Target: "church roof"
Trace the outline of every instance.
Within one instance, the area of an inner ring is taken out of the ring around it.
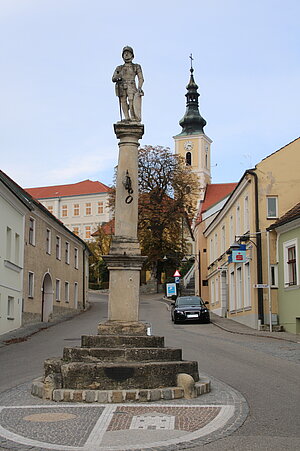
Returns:
[[[90,194],[106,193],[111,189],[104,184],[98,181],[85,180],[80,182],[72,184],[51,186],[32,188],[26,188],[26,191],[33,197],[37,199],[42,199],[59,197],[63,197],[76,196]]]
[[[182,132],[176,136],[184,135],[201,134],[205,134],[203,129],[206,124],[205,119],[201,115],[199,111],[199,103],[198,99],[200,95],[198,92],[198,86],[195,81],[193,74],[194,70],[191,65],[190,72],[190,79],[188,84],[186,87],[187,91],[186,96],[187,101],[186,104],[186,111],[184,116],[179,123],[182,128]]]

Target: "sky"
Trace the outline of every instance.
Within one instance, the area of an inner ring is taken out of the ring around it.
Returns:
[[[73,183],[88,179],[111,185],[118,156],[118,143],[112,125],[120,119],[118,101],[111,78],[116,66],[123,63],[121,56],[123,46],[131,45],[135,54],[134,62],[142,64],[145,79],[142,118],[146,130],[140,145],[160,145],[174,150],[173,136],[181,132],[179,121],[185,113],[185,97],[190,65],[189,55],[193,53],[194,77],[199,87],[200,112],[207,122],[204,133],[212,139],[212,183],[222,183],[238,181],[246,169],[252,167],[262,159],[300,136],[299,106],[300,102],[300,0],[201,0],[184,2],[175,0],[140,0],[104,2],[96,0],[0,0],[0,168],[23,187],[33,187]]]

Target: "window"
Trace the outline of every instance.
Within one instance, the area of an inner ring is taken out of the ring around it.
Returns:
[[[242,267],[240,266],[241,267],[237,267],[236,274],[237,279],[236,282],[236,299],[237,309],[241,309],[243,307],[242,288]]]
[[[277,218],[278,216],[278,200],[277,196],[270,196],[268,197],[267,198],[267,218]]]
[[[234,228],[233,217],[231,214],[229,222],[229,245],[231,245],[234,241]]]
[[[53,214],[53,206],[51,205],[50,204],[47,208],[50,213]]]
[[[35,220],[32,218],[30,218],[29,221],[29,244],[34,245],[35,245]]]
[[[7,313],[7,318],[10,319],[14,319],[14,297],[8,296]]]
[[[85,237],[86,239],[90,239],[91,235],[91,226],[86,226],[85,229]]]
[[[251,288],[250,269],[250,265],[248,261],[244,266],[244,307],[250,307],[251,305]]]
[[[46,232],[46,252],[47,254],[51,254],[51,233],[50,229],[47,229]]]
[[[60,260],[61,258],[61,238],[58,236],[56,236],[56,259]]]
[[[285,286],[293,286],[298,284],[299,278],[298,270],[297,266],[298,258],[298,252],[297,239],[294,239],[283,243],[284,251],[284,282]]]
[[[278,268],[277,264],[273,264],[275,265],[270,265],[270,281],[271,287],[277,287],[278,285]]]
[[[34,296],[34,274],[33,272],[29,272],[28,275],[28,296],[29,298],[33,298]]]
[[[240,233],[240,206],[237,206],[236,211],[236,235],[238,235],[239,237]]]
[[[225,225],[223,225],[221,231],[221,253],[222,255],[225,251],[226,241],[225,229]]]
[[[191,166],[191,152],[187,152],[186,155],[186,164],[187,166]]]
[[[217,259],[219,255],[218,254],[218,236],[219,235],[215,234],[214,239],[214,260],[216,260]]]
[[[15,264],[18,265],[19,265],[20,259],[20,235],[17,233],[15,233]]]
[[[74,250],[74,263],[75,269],[78,269],[78,250],[76,247]]]
[[[59,303],[60,299],[61,283],[59,279],[56,279],[56,286],[55,291],[56,301],[58,301]]]
[[[99,201],[98,204],[98,214],[103,214],[104,210],[103,206],[103,202],[101,201]]]
[[[68,215],[68,206],[66,205],[62,205],[62,217],[67,217]]]
[[[215,282],[215,302],[218,303],[219,301],[219,279],[220,278],[216,277]]]
[[[11,259],[11,255],[12,237],[12,231],[10,227],[7,227],[6,232],[6,259],[10,261]]]
[[[74,216],[79,216],[80,214],[80,209],[79,204],[74,204],[74,209],[73,213],[74,211]]]
[[[249,202],[248,197],[247,195],[244,199],[244,233],[249,231],[250,230],[249,213]]]
[[[78,226],[74,226],[73,229],[73,233],[78,236],[79,236],[79,227]]]
[[[79,283],[75,282],[74,287],[74,308],[76,308],[77,310],[78,304],[78,284]]]
[[[210,263],[214,262],[213,261],[213,240],[211,237],[210,242]]]
[[[66,242],[65,245],[65,263],[68,264],[69,264],[70,256],[70,246],[69,242]]]
[[[214,304],[215,302],[215,283],[213,279],[211,282],[211,304]]]
[[[91,215],[91,203],[86,203],[85,206],[85,214],[87,215]]]
[[[233,270],[230,274],[229,285],[229,307],[230,311],[234,311],[235,309],[235,275]]]
[[[65,302],[69,302],[69,282],[65,282]]]

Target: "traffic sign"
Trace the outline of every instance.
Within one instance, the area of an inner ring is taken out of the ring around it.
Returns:
[[[181,275],[179,271],[177,269],[173,275],[173,277],[181,277]]]
[[[175,283],[167,283],[166,285],[167,293],[167,297],[172,297],[170,296],[175,295],[177,294],[177,290],[176,285]]]
[[[180,283],[180,277],[175,277],[175,283]]]

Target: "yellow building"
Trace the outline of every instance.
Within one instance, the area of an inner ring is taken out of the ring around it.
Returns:
[[[294,141],[265,158],[252,169],[246,171],[236,187],[224,205],[202,234],[206,237],[207,255],[207,278],[209,290],[210,311],[230,318],[254,328],[258,328],[264,324],[276,323],[278,318],[277,287],[276,235],[274,231],[267,232],[268,227],[277,219],[299,202],[300,196],[300,178],[299,174],[300,160],[300,137]]]

